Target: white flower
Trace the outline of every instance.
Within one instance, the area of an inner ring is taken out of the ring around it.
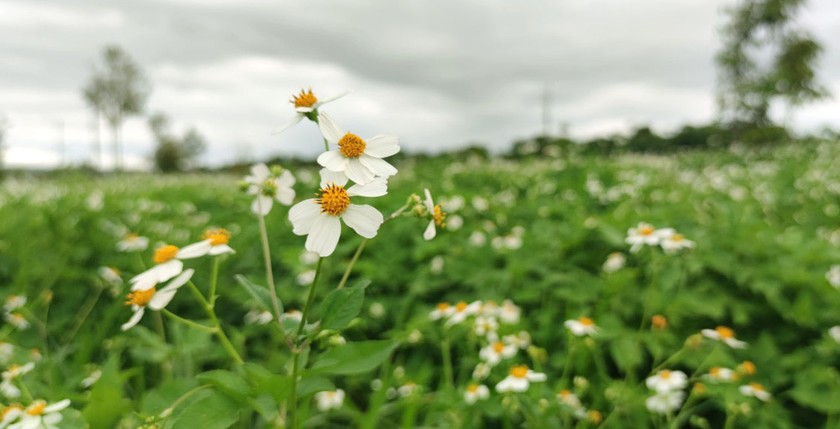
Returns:
[[[494,317],[478,316],[475,320],[474,329],[475,335],[482,336],[493,337],[497,338],[496,333],[498,329],[498,323]]]
[[[482,380],[488,377],[492,368],[491,366],[484,362],[479,362],[476,366],[471,376],[475,379]]]
[[[568,320],[564,322],[564,326],[571,331],[572,334],[576,336],[593,335],[597,332],[598,328],[592,319],[588,317],[580,317],[577,319]]]
[[[470,236],[468,240],[472,246],[477,247],[483,246],[486,242],[486,238],[485,234],[479,231],[474,231]]]
[[[481,385],[473,383],[467,386],[464,393],[464,399],[467,404],[473,404],[479,400],[484,400],[489,398],[489,390],[486,385]]]
[[[695,243],[692,241],[685,238],[682,234],[678,233],[673,228],[665,228],[656,232],[661,238],[660,245],[665,253],[670,254],[674,254],[684,249],[689,249],[694,247]]]
[[[344,92],[334,96],[320,100],[315,95],[310,88],[308,91],[303,90],[298,94],[293,96],[290,102],[295,106],[296,115],[280,127],[274,133],[279,133],[301,121],[305,117],[312,117],[313,114],[318,115],[317,109],[323,105],[345,96],[349,92]]]
[[[265,325],[272,321],[274,316],[270,311],[264,310],[259,310],[253,309],[245,314],[244,318],[244,322],[249,325]]]
[[[163,288],[157,291],[154,285],[148,289],[136,290],[128,294],[126,305],[131,305],[133,314],[129,321],[121,326],[122,331],[130,329],[140,321],[147,307],[158,312],[165,307],[173,298],[178,289],[189,281],[195,271],[192,268],[184,271]]]
[[[545,381],[547,377],[544,373],[538,373],[531,370],[525,365],[514,365],[509,371],[509,375],[496,385],[496,390],[501,393],[510,392],[522,392],[527,391],[530,385],[530,382],[540,382]]]
[[[383,215],[371,205],[352,205],[350,197],[358,196],[367,197],[377,197],[387,194],[387,181],[383,178],[378,178],[365,185],[356,184],[345,190],[347,178],[322,168],[320,190],[316,198],[304,200],[293,206],[289,212],[289,218],[293,225],[293,232],[297,235],[308,235],[305,245],[305,249],[318,253],[322,258],[331,255],[336,248],[341,232],[341,220],[364,238],[373,238],[384,221]]]
[[[429,313],[430,320],[438,320],[444,317],[449,317],[454,313],[455,309],[453,306],[446,302],[442,302],[437,304],[434,310]]]
[[[747,343],[736,339],[734,332],[732,329],[725,326],[719,326],[714,329],[703,329],[700,333],[704,336],[711,339],[723,342],[729,346],[736,349],[742,349],[748,347]]]
[[[11,381],[24,375],[30,372],[34,369],[35,364],[33,362],[29,362],[23,365],[11,365],[6,371],[2,372],[2,377],[4,381]]]
[[[117,250],[123,252],[129,252],[142,251],[148,248],[149,241],[147,237],[140,236],[134,233],[127,233],[116,245]]]
[[[833,326],[828,330],[829,336],[831,336],[836,342],[840,343],[840,326]]]
[[[307,270],[300,273],[296,276],[296,282],[299,286],[303,286],[305,287],[311,285],[314,280],[316,272],[315,270]]]
[[[5,321],[19,330],[25,330],[30,327],[30,323],[21,313],[17,312],[10,313],[4,313],[4,319]]]
[[[0,365],[5,365],[12,357],[14,353],[14,346],[9,343],[0,341]]]
[[[80,383],[83,388],[89,388],[92,386],[101,378],[102,372],[101,370],[97,368],[90,372],[88,376],[81,381]]]
[[[12,382],[7,380],[3,380],[0,384],[0,393],[5,397],[11,399],[16,399],[21,396],[21,392],[19,388]]]
[[[109,285],[113,287],[121,286],[123,282],[119,270],[112,267],[103,266],[99,268],[98,273],[101,278]]]
[[[515,356],[518,350],[517,346],[500,341],[496,341],[482,348],[479,353],[479,357],[483,360],[487,362],[488,365],[493,366],[497,365],[502,359],[507,359]]]
[[[657,393],[646,400],[646,406],[649,411],[659,414],[669,414],[678,409],[682,404],[686,394],[681,390],[671,390]]]
[[[10,424],[19,418],[23,414],[24,410],[20,405],[16,404],[12,404],[4,408],[0,408],[0,416],[3,416],[0,420],[0,429],[6,428]]]
[[[201,257],[208,254],[212,246],[209,240],[206,240],[191,244],[180,249],[173,245],[165,245],[156,249],[153,258],[156,265],[137,275],[130,279],[131,286],[131,290],[147,290],[157,284],[165,282],[180,274],[183,270],[183,259],[189,259]]]
[[[6,301],[3,307],[6,312],[11,312],[17,309],[22,307],[26,304],[27,300],[26,296],[20,295],[9,295],[6,299]]]
[[[743,395],[748,396],[756,397],[762,401],[768,401],[772,396],[761,384],[753,382],[739,387],[739,390]]]
[[[329,150],[318,157],[317,163],[331,171],[345,174],[349,179],[358,184],[366,184],[370,182],[376,177],[387,177],[395,175],[398,171],[392,165],[382,159],[398,153],[400,149],[398,136],[388,135],[378,135],[365,140],[354,134],[346,132],[339,127],[325,114],[321,113],[319,117],[319,125],[324,138],[330,143],[338,146],[338,150]]]
[[[481,302],[477,301],[467,304],[463,301],[459,301],[455,306],[445,325],[449,326],[461,323],[466,320],[467,317],[474,315],[481,309]]]
[[[531,338],[530,334],[526,331],[521,331],[515,335],[507,335],[503,337],[503,341],[524,350],[528,348],[531,344]]]
[[[323,412],[341,408],[345,397],[345,393],[341,388],[334,391],[324,391],[316,393],[315,397],[318,409]]]
[[[728,382],[736,380],[738,376],[737,372],[729,368],[719,367],[712,367],[709,371],[707,378],[716,383],[721,382]]]
[[[826,274],[825,276],[830,285],[836,288],[840,288],[840,265],[833,265]]]
[[[631,245],[631,252],[638,252],[644,245],[655,246],[660,244],[661,237],[653,226],[643,222],[638,224],[638,226],[634,228],[629,228],[626,243]]]
[[[20,414],[20,421],[9,426],[8,429],[60,429],[58,424],[62,419],[60,411],[68,407],[72,401],[66,399],[49,405],[41,399],[36,401]]]
[[[686,374],[681,371],[660,370],[655,375],[651,376],[646,379],[646,384],[648,388],[655,390],[659,393],[668,391],[684,389],[687,385],[688,381]]]
[[[453,231],[459,230],[463,225],[464,221],[462,217],[456,214],[449,216],[446,224],[446,228]]]
[[[427,241],[433,239],[436,235],[436,225],[445,228],[445,223],[446,213],[442,211],[441,206],[434,204],[429,189],[424,189],[425,197],[424,204],[427,216],[431,218],[429,223],[423,234],[423,238]]]
[[[247,193],[256,196],[251,206],[252,212],[259,216],[266,216],[270,211],[273,205],[275,199],[282,204],[287,205],[291,205],[295,197],[295,192],[292,188],[295,183],[295,178],[289,171],[284,169],[280,172],[270,170],[264,163],[259,163],[251,166],[251,174],[245,177],[244,181],[247,186]]]
[[[615,272],[619,270],[625,266],[626,259],[623,253],[619,252],[614,252],[609,254],[606,261],[604,262],[602,267],[604,272],[611,273]]]
[[[430,264],[430,271],[434,274],[440,274],[443,270],[445,265],[445,261],[443,257],[438,255],[433,257]]]
[[[397,393],[402,397],[412,396],[413,394],[419,392],[420,386],[415,383],[411,381],[408,381],[397,389]]]
[[[557,397],[558,401],[562,404],[572,409],[574,416],[579,419],[587,418],[587,410],[583,406],[580,400],[577,395],[568,390],[565,389],[558,392]]]
[[[516,306],[511,300],[505,299],[502,304],[498,311],[498,315],[502,322],[506,324],[513,324],[518,323],[521,315],[521,311],[520,307]]]
[[[204,232],[202,238],[210,243],[210,248],[208,252],[209,255],[213,256],[225,254],[232,254],[236,252],[228,245],[231,236],[230,232],[222,228],[215,229],[209,229]]]

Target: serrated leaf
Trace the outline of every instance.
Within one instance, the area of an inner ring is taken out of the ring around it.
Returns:
[[[109,429],[114,427],[116,422],[131,409],[131,401],[124,397],[123,378],[119,373],[116,357],[111,357],[102,368],[102,375],[91,391],[89,401],[83,411],[84,418],[89,424],[91,429]]]
[[[251,387],[241,375],[227,370],[213,370],[195,376],[199,382],[205,384],[210,384],[220,391],[237,400],[245,400],[251,393]]]
[[[323,377],[304,377],[299,382],[297,388],[297,393],[299,398],[303,398],[305,397],[321,391],[334,390],[335,386],[330,380]]]
[[[360,313],[364,300],[366,284],[349,288],[337,289],[330,292],[325,298],[320,308],[322,316],[321,325],[323,329],[327,329],[340,330],[344,328]]]
[[[207,389],[195,394],[190,401],[173,415],[171,429],[227,429],[239,420],[239,411],[240,407],[237,402],[220,392],[211,389]]]
[[[236,281],[250,294],[261,308],[263,310],[272,312],[273,308],[271,293],[266,287],[260,286],[253,283],[244,276],[239,274],[235,276]],[[284,311],[282,304],[278,297],[278,303],[280,307],[280,313]]]
[[[379,341],[367,341],[350,343],[331,349],[319,357],[308,371],[309,374],[336,374],[345,375],[362,373],[373,370],[385,361],[399,344],[396,340],[381,340]]]

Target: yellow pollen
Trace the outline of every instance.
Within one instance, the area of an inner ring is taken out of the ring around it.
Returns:
[[[173,245],[165,245],[155,250],[153,260],[156,264],[160,264],[166,262],[175,258],[179,250],[179,248]]]
[[[648,236],[652,234],[656,230],[651,226],[644,226],[640,228],[639,229],[639,234],[643,236]]]
[[[495,352],[500,354],[504,349],[504,343],[501,342],[497,342],[493,344],[493,349]]]
[[[719,367],[714,367],[710,369],[709,373],[712,377],[716,378],[720,378],[721,376],[721,368]]]
[[[671,241],[678,242],[680,242],[684,240],[686,238],[681,234],[675,234],[671,237]]]
[[[594,321],[590,318],[585,316],[583,317],[578,318],[578,322],[585,326],[589,327],[594,325]]]
[[[603,418],[602,414],[597,410],[589,410],[587,414],[589,421],[597,425],[598,424],[602,422]]]
[[[344,187],[331,184],[325,188],[320,190],[320,193],[316,194],[316,203],[320,205],[322,213],[326,213],[333,216],[337,216],[343,213],[350,205],[350,199]]]
[[[442,303],[438,303],[436,307],[439,311],[445,311],[449,309],[450,308],[450,304],[443,302]]]
[[[139,237],[140,236],[136,233],[128,233],[126,234],[125,234],[123,239],[127,241],[133,241],[138,239]]]
[[[753,390],[759,391],[763,391],[765,390],[763,386],[761,384],[754,382],[750,383],[749,382],[749,386],[753,388]]]
[[[289,101],[294,104],[295,108],[304,107],[312,107],[318,100],[310,88],[308,91],[303,90],[297,95],[293,95],[293,99]]]
[[[457,312],[461,312],[465,311],[468,306],[464,301],[461,301],[456,304],[456,310]]]
[[[220,228],[218,229],[210,229],[205,231],[203,235],[203,240],[210,240],[210,244],[213,246],[216,246],[228,244],[231,236],[230,232],[224,229]]]
[[[672,375],[671,371],[667,370],[662,370],[661,372],[660,370],[659,376],[661,379],[666,380],[670,379],[671,375]]]
[[[126,305],[135,305],[141,307],[145,307],[155,294],[157,290],[153,287],[145,290],[140,290],[129,293],[125,302]]]
[[[518,378],[525,378],[527,375],[528,371],[528,367],[524,365],[516,365],[510,368],[509,375]]]
[[[564,389],[560,391],[559,394],[563,399],[567,398],[571,395],[571,391],[567,389]]]
[[[735,338],[734,331],[730,328],[723,326],[719,326],[715,328],[715,330],[720,338],[723,339],[731,339]]]
[[[346,158],[358,158],[364,151],[366,147],[366,142],[361,138],[354,134],[348,132],[338,141],[338,145],[341,152]]]
[[[434,211],[433,216],[435,224],[441,227],[441,228],[445,228],[446,224],[445,223],[446,213],[442,211],[441,206],[439,205],[435,205],[434,207]]]
[[[652,321],[651,323],[653,328],[661,330],[666,328],[668,323],[667,318],[666,318],[662,315],[657,314],[657,315],[652,316]]]
[[[23,409],[20,405],[16,404],[11,404],[0,411],[0,418],[3,418],[10,413],[15,410],[23,410]]]
[[[695,393],[702,394],[706,392],[706,387],[704,384],[700,383],[696,383],[693,387],[693,390]]]
[[[476,393],[479,387],[479,385],[475,384],[471,384],[467,386],[467,391],[471,393]]]
[[[740,366],[739,364],[739,369],[744,373],[748,375],[754,375],[757,371],[756,367],[754,363],[750,361],[744,361]]]
[[[31,416],[40,416],[43,412],[46,407],[46,402],[42,400],[39,400],[35,402],[35,403],[31,408],[26,411],[27,414]]]

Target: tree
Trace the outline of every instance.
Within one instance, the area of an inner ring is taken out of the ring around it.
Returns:
[[[829,93],[816,81],[815,64],[823,48],[809,33],[795,25],[794,20],[797,10],[803,5],[805,0],[742,0],[728,12],[728,23],[723,29],[724,44],[716,59],[719,70],[718,103],[722,122],[735,126],[762,127],[771,125],[769,114],[771,104],[775,99],[785,103],[791,108],[825,97]]]
[[[142,114],[147,99],[151,92],[151,86],[140,68],[126,52],[116,45],[106,46],[103,52],[104,70],[95,70],[89,83],[83,89],[83,97],[88,105],[94,110],[98,118],[104,116],[111,129],[113,137],[113,151],[115,168],[119,170],[122,166],[121,127],[126,118]],[[97,141],[97,148],[100,164],[102,151]]]
[[[181,171],[188,167],[192,161],[205,150],[206,145],[203,137],[192,127],[180,138],[171,133],[168,118],[165,114],[159,112],[152,115],[148,121],[149,126],[158,143],[153,156],[156,167],[164,173]]]

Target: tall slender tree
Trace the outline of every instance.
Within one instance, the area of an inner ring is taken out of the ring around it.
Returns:
[[[111,129],[113,137],[113,147],[114,165],[116,169],[122,168],[123,161],[122,140],[121,130],[123,122],[128,118],[142,113],[151,90],[151,86],[140,68],[129,55],[118,46],[110,45],[103,50],[103,69],[96,68],[91,79],[83,89],[83,97],[88,105],[93,109],[98,118],[104,117]],[[98,147],[100,158],[101,164],[101,148]]]
[[[822,50],[820,44],[805,30],[798,27],[795,21],[797,12],[804,6],[806,0],[739,0],[737,4],[727,11],[728,22],[722,29],[723,45],[716,58],[719,70],[718,103],[721,121],[729,125],[758,127],[771,124],[770,110],[773,100],[779,100],[791,108],[825,97],[829,93],[817,81],[815,69],[816,62]]]

